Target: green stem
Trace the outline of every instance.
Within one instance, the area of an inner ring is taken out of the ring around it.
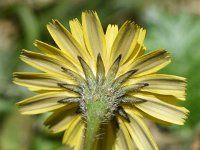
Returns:
[[[96,119],[88,121],[87,122],[87,126],[85,136],[85,150],[92,150],[94,146],[96,136],[98,132],[100,126],[100,122],[99,118],[96,118]]]
[[[94,144],[96,139],[96,135],[98,134],[101,123],[104,118],[106,111],[107,105],[106,101],[101,100],[97,100],[95,101],[91,101],[86,105],[87,109],[86,115],[87,117],[87,124],[85,134],[85,141],[84,150],[93,150],[94,148]]]

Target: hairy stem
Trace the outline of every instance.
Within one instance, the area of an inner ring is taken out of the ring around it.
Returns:
[[[95,140],[99,140],[97,138],[97,134],[99,133],[99,129],[104,118],[106,113],[107,104],[106,101],[98,100],[94,101],[91,101],[88,103],[87,104],[86,117],[87,115],[87,125],[85,133],[85,142],[84,149],[87,150],[92,150],[94,147]]]

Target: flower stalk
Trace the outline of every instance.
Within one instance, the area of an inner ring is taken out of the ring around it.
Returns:
[[[87,110],[86,119],[87,125],[86,123],[85,138],[84,149],[86,150],[90,150],[94,148],[95,141],[97,140],[99,132],[100,127],[102,123],[102,120],[106,120],[104,118],[106,113],[107,107],[105,101],[101,100],[95,100],[97,101],[92,101],[87,104],[86,105]]]

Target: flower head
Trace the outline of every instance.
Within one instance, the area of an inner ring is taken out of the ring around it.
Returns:
[[[58,48],[37,40],[34,44],[42,52],[39,53],[23,50],[21,57],[22,61],[41,71],[40,73],[26,72],[20,72],[14,73],[14,83],[27,87],[30,90],[40,94],[24,100],[17,103],[22,114],[38,114],[46,112],[53,112],[44,123],[54,133],[65,131],[63,139],[63,143],[75,148],[88,150],[97,149],[114,149],[133,150],[134,144],[140,149],[158,149],[147,127],[143,121],[144,117],[161,123],[176,124],[183,125],[189,110],[176,105],[179,100],[185,100],[185,89],[186,83],[185,78],[172,75],[159,74],[158,71],[166,66],[170,63],[170,56],[163,48],[144,55],[145,49],[143,43],[146,31],[133,22],[129,21],[125,22],[119,30],[117,25],[108,25],[105,35],[96,12],[90,11],[82,12],[82,24],[79,23],[78,19],[71,20],[69,23],[71,32],[69,31],[57,20],[53,20],[47,27]]]

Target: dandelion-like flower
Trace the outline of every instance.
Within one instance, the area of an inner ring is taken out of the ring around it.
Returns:
[[[53,133],[64,132],[63,143],[68,145],[77,150],[98,150],[102,149],[109,150],[113,149],[120,150],[132,150],[136,145],[139,149],[148,150],[153,150],[158,148],[142,118],[147,118],[160,123],[174,124],[183,125],[187,115],[188,110],[177,105],[179,100],[185,100],[185,89],[186,83],[185,78],[172,75],[160,74],[157,72],[166,66],[170,63],[170,56],[163,48],[144,55],[145,49],[143,43],[146,31],[133,22],[129,21],[125,22],[119,30],[117,25],[108,25],[105,35],[96,12],[90,11],[82,12],[82,24],[76,19],[69,21],[70,31],[67,30],[58,20],[54,20],[47,25],[48,30],[58,47],[58,48],[37,40],[34,44],[42,53],[39,53],[23,50],[20,58],[26,63],[41,71],[40,73],[26,72],[20,72],[14,73],[14,83],[27,87],[30,90],[40,94],[24,100],[17,103],[22,114],[38,114],[46,112],[53,112],[44,123]]]

